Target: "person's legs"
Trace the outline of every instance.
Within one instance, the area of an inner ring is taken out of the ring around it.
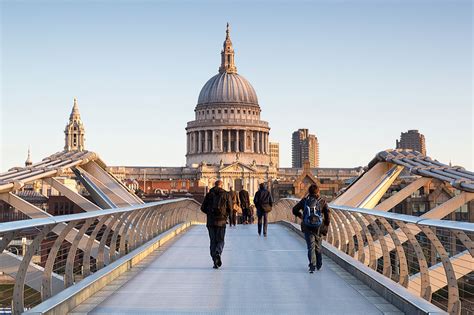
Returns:
[[[237,218],[237,211],[233,211],[232,220],[232,225],[235,226],[236,226]]]
[[[216,239],[215,259],[215,265],[216,263],[217,267],[221,267],[222,263],[222,262],[221,258],[225,242],[225,233],[226,227],[224,226],[222,227],[216,227],[216,235],[215,233]]]
[[[216,249],[217,242],[216,244],[216,227],[212,226],[207,226],[208,231],[210,240],[210,254],[214,262],[215,257]]]
[[[267,232],[268,218],[268,214],[269,213],[265,212],[263,214],[263,230],[264,236],[267,236]]]
[[[258,210],[257,209],[258,225],[258,234],[261,235],[262,225],[262,215],[263,217],[262,211]]]
[[[316,245],[316,236],[314,233],[310,232],[305,232],[305,238],[307,246],[307,254],[309,262],[309,265],[310,271],[315,269],[316,267],[316,253],[315,249]]]
[[[222,255],[223,250],[225,243],[225,237],[226,227],[224,226],[222,227],[217,227],[216,230],[216,244],[215,253],[221,255]]]
[[[315,245],[316,263],[316,268],[319,270],[322,266],[322,254],[321,250],[322,242],[322,237],[319,235],[315,235]]]

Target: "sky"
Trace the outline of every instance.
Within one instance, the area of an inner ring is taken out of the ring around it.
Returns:
[[[108,165],[159,166],[185,166],[186,123],[194,119],[194,110],[201,87],[218,71],[226,22],[230,23],[238,72],[251,82],[257,93],[262,112],[261,117],[270,123],[270,141],[280,142],[280,165],[291,167],[291,133],[299,128],[307,128],[320,139],[320,167],[351,167],[367,165],[377,152],[394,147],[402,131],[417,129],[426,136],[427,155],[446,163],[451,162],[473,171],[474,165],[472,83],[472,1],[371,0],[347,1],[21,1],[3,0],[1,4],[1,41],[0,172],[23,164],[30,146],[34,163],[64,148],[64,129],[76,96],[86,131],[86,149],[97,152]]]

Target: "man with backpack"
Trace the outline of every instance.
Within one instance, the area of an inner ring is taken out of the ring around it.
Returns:
[[[210,243],[210,254],[214,263],[213,268],[218,269],[222,264],[221,256],[224,246],[224,242],[227,219],[232,213],[232,202],[228,193],[222,188],[223,184],[222,180],[217,180],[214,187],[207,193],[200,209],[207,215],[207,223],[206,225],[209,233]]]
[[[321,250],[322,236],[326,235],[328,231],[328,227],[330,223],[329,210],[327,203],[319,194],[319,187],[315,184],[313,184],[309,187],[307,196],[302,199],[293,207],[293,214],[301,219],[301,229],[304,234],[307,245],[309,265],[309,272],[313,274],[316,269],[319,270],[322,266],[322,255]]]
[[[273,203],[273,199],[270,192],[266,188],[264,183],[259,184],[259,189],[256,193],[254,197],[254,204],[257,209],[258,225],[258,234],[261,235],[262,229],[262,218],[263,220],[263,231],[264,237],[267,237],[268,214],[272,209]]]

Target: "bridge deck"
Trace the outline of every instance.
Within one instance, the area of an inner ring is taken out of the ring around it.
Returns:
[[[90,312],[94,314],[138,313],[142,312],[153,313],[240,313],[269,314],[287,313],[298,314],[400,314],[396,308],[362,283],[343,270],[328,258],[324,257],[323,268],[314,274],[307,273],[307,261],[304,240],[280,225],[269,225],[269,238],[264,238],[257,235],[255,225],[227,229],[225,249],[223,255],[223,267],[218,270],[212,269],[208,249],[208,238],[205,226],[193,227],[160,253],[155,255],[129,275],[124,275],[76,308],[73,313]]]

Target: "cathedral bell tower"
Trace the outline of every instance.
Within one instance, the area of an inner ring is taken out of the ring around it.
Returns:
[[[67,151],[80,151],[84,150],[85,132],[83,124],[81,120],[76,98],[74,98],[74,103],[72,111],[70,115],[69,122],[66,126],[65,131],[65,145],[64,149]]]
[[[223,49],[221,52],[221,65],[219,69],[219,73],[237,73],[237,69],[234,62],[234,51],[230,37],[230,28],[229,23],[227,23],[226,34],[226,38],[223,44]]]

